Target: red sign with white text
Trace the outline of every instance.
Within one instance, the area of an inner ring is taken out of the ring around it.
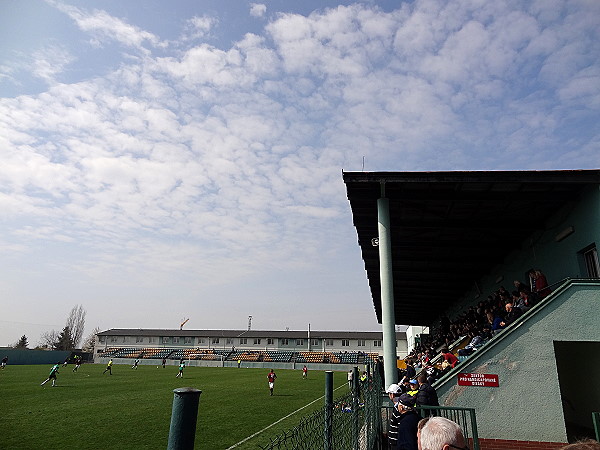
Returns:
[[[458,373],[458,385],[463,386],[471,386],[494,387],[499,387],[499,380],[498,375],[494,374],[488,374],[466,373]]]

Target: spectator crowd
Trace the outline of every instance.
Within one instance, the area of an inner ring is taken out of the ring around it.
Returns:
[[[482,345],[500,333],[518,319],[526,312],[545,298],[551,292],[545,276],[540,270],[530,269],[527,273],[529,285],[517,280],[513,281],[513,290],[509,291],[503,286],[476,305],[470,307],[452,321],[446,316],[442,316],[438,327],[432,330],[428,340],[422,340],[406,358],[407,368],[401,372],[399,379],[414,378],[417,372],[424,369],[431,384],[446,372],[455,367],[460,359],[450,350],[453,344],[462,339],[468,338],[468,344],[462,348],[458,350],[458,356],[468,356],[478,349]]]

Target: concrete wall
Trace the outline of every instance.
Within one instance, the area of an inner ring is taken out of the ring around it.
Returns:
[[[301,371],[304,363],[266,362],[256,362],[242,361],[241,368],[262,368],[267,370],[271,368],[276,369],[289,369]],[[349,364],[323,364],[307,363],[306,365],[309,371],[324,371],[329,370],[339,372],[347,372],[357,365],[360,372],[364,370],[364,364],[353,365]],[[185,360],[187,367],[222,367],[237,368],[237,361],[225,361]],[[114,365],[123,365],[131,367],[134,361],[132,358],[113,358]],[[139,359],[139,365],[161,366],[161,360],[153,359]],[[167,359],[166,366],[178,367],[180,360]],[[95,362],[98,364],[107,364],[110,358],[98,357]]]
[[[567,438],[554,346],[555,341],[600,342],[600,282],[582,281],[571,283],[559,290],[547,301],[535,307],[524,321],[497,337],[484,348],[459,366],[460,372],[494,374],[499,376],[500,388],[458,386],[456,376],[452,376],[436,386],[442,404],[448,406],[472,407],[476,409],[480,438],[499,439],[566,442]],[[584,370],[580,360],[573,360],[573,364]],[[581,388],[585,389],[586,383],[580,383]],[[587,381],[597,383],[597,379]]]

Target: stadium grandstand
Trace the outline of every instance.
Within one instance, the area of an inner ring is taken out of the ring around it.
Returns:
[[[600,350],[600,284],[597,245],[600,240],[600,170],[568,170],[563,171],[397,172],[342,172],[377,317],[382,326],[384,362],[395,356],[394,328],[398,324],[411,324],[407,331],[409,359],[418,372],[425,371],[436,387],[442,407],[475,408],[479,437],[476,449],[553,449],[583,437],[595,438],[600,400],[600,363],[590,357]],[[385,385],[396,382],[398,375],[395,366],[385,364]]]
[[[342,172],[376,316],[382,327],[381,332],[332,332],[229,330],[160,330],[112,329],[97,334],[95,361],[138,358],[148,363],[165,358],[172,364],[182,357],[194,365],[265,367],[299,368],[306,364],[317,370],[340,370],[382,360],[385,386],[398,381],[407,363],[428,376],[439,396],[442,409],[474,409],[478,435],[471,448],[485,450],[557,449],[581,437],[598,438],[600,394],[600,363],[592,356],[600,350],[600,269],[596,247],[600,241],[600,170],[562,170],[554,171],[394,172]],[[398,325],[409,325],[406,332],[398,333]]]
[[[97,334],[94,352],[96,362],[103,363],[111,358],[118,362],[128,363],[132,359],[139,358],[141,364],[156,364],[156,360],[166,359],[168,363],[174,364],[182,358],[197,366],[233,366],[241,362],[246,367],[263,367],[267,364],[276,368],[295,368],[296,364],[307,365],[313,370],[318,369],[347,370],[354,366],[377,361],[381,355],[382,345],[382,332],[332,331],[289,331],[231,330],[122,329],[110,329]],[[397,359],[401,360],[406,357],[408,352],[405,332],[395,332]]]

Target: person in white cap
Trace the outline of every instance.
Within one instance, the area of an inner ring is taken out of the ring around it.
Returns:
[[[386,389],[386,393],[388,393],[390,400],[394,403],[394,407],[395,407],[398,401],[398,397],[402,394],[402,390],[400,386],[397,384],[392,384]]]

